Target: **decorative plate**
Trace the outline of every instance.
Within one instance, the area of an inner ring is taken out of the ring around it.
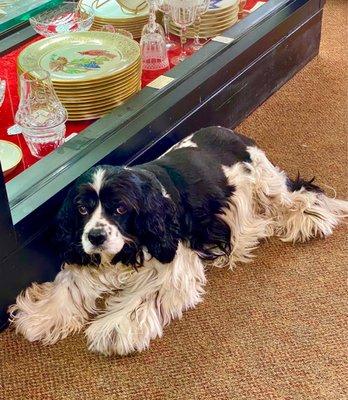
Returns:
[[[0,159],[3,171],[5,176],[11,172],[20,162],[22,158],[22,152],[20,148],[18,146],[11,142],[3,140],[0,140]]]
[[[145,16],[149,14],[149,9],[147,3],[145,7],[139,7],[137,13],[134,12],[122,7],[116,0],[85,0],[84,3],[92,8],[95,12],[95,16],[108,19],[118,19],[122,20],[129,19],[134,19]],[[136,1],[133,0],[129,3],[134,3],[129,7],[134,7]],[[121,0],[124,5],[126,5],[127,1]],[[143,1],[136,2],[140,5]]]
[[[214,10],[212,10],[212,12],[209,11],[202,15],[202,19],[214,20],[216,18],[221,18],[230,16],[231,14],[238,13],[239,9],[239,7],[237,4],[236,6],[225,8],[221,10],[218,12],[214,12]]]
[[[239,0],[211,0],[208,13],[209,12],[214,11],[219,11],[225,8],[231,7],[237,5],[238,1]]]
[[[89,82],[106,78],[126,70],[140,58],[140,48],[137,42],[125,36],[106,32],[92,32],[77,32],[50,37],[33,43],[25,48],[20,54],[18,58],[18,65],[21,70],[28,71],[39,68],[49,71],[53,82],[70,82],[68,83]]]
[[[116,0],[119,5],[125,10],[132,13],[137,14],[148,7],[148,4],[146,0]]]

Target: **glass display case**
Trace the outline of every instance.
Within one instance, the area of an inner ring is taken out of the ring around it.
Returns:
[[[18,102],[16,60],[21,51],[39,38],[30,26],[13,23],[10,29],[1,33],[0,52],[0,79],[5,79],[8,87],[4,103],[0,109],[1,123],[0,139],[10,141],[21,147],[24,158],[17,168],[4,178],[0,168],[0,237],[0,325],[6,323],[6,308],[22,288],[32,281],[42,281],[52,278],[60,267],[55,252],[50,243],[49,234],[56,212],[70,185],[75,179],[92,166],[102,163],[129,165],[144,162],[156,157],[183,138],[202,126],[217,125],[234,127],[298,71],[319,52],[323,0],[271,0],[258,4],[255,0],[246,1],[245,11],[239,13],[239,21],[210,40],[198,51],[177,66],[156,74],[142,74],[142,89],[99,119],[84,121],[68,121],[66,135],[71,137],[59,148],[39,160],[31,156],[21,135],[9,135],[8,130],[13,124]]]
[[[49,9],[54,8],[64,0],[0,0],[0,37],[3,37],[11,32],[17,30],[25,25],[28,25],[29,18],[39,13]]]

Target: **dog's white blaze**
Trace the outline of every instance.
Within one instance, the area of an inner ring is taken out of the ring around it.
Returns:
[[[123,247],[125,243],[125,239],[119,230],[116,225],[112,224],[103,216],[103,212],[101,203],[100,202],[92,215],[90,219],[85,226],[82,236],[82,245],[84,250],[87,254],[100,253],[105,253],[108,255],[114,255],[118,253]],[[107,237],[106,241],[103,243],[101,251],[98,249],[96,250],[94,245],[89,241],[88,236],[89,233],[92,229],[100,227],[106,231]]]
[[[93,173],[92,181],[91,185],[98,195],[102,186],[103,181],[105,173],[105,170],[101,168],[98,168],[94,174]]]
[[[123,289],[119,294],[111,297],[107,300],[106,311],[93,321],[86,331],[90,349],[108,355],[117,353],[123,355],[136,350],[141,351],[148,348],[151,339],[162,336],[164,327],[174,318],[181,318],[183,311],[194,307],[201,301],[206,281],[203,265],[197,254],[180,243],[174,261],[164,265],[153,258],[145,263],[144,267],[140,268],[138,272],[130,276]]]

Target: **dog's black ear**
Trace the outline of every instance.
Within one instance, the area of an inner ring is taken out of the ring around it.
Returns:
[[[172,261],[175,256],[180,236],[180,228],[174,203],[168,198],[164,196],[158,184],[154,185],[150,180],[142,185],[143,201],[136,220],[136,225],[137,235],[140,240],[141,244],[146,246],[150,254],[162,263],[168,263]]]
[[[60,209],[55,220],[54,245],[56,250],[58,250],[62,263],[85,265],[92,263],[91,257],[84,252],[82,247],[81,240],[83,227],[75,204],[76,190],[73,186],[69,191],[69,192]]]

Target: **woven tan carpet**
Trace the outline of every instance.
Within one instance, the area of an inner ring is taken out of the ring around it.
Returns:
[[[74,336],[49,347],[29,343],[8,330],[0,335],[0,400],[84,400],[135,399],[162,400],[221,399],[252,400],[256,399],[307,400],[316,399],[331,400],[346,399],[348,379],[346,274],[345,267],[348,263],[345,238],[346,228],[341,228],[329,239],[294,246],[273,240],[259,248],[255,263],[239,266],[235,271],[211,270],[208,274],[209,280],[205,302],[168,327],[163,338],[154,341],[149,351],[124,358],[107,358],[87,352],[83,335]],[[295,176],[299,168],[306,177],[316,176],[319,183],[335,187],[339,196],[345,196],[346,133],[345,124],[347,105],[344,73],[347,69],[344,53],[346,49],[345,37],[346,25],[345,16],[346,0],[329,0],[326,7],[322,45],[320,55],[243,123],[239,130],[254,137],[274,161]]]

